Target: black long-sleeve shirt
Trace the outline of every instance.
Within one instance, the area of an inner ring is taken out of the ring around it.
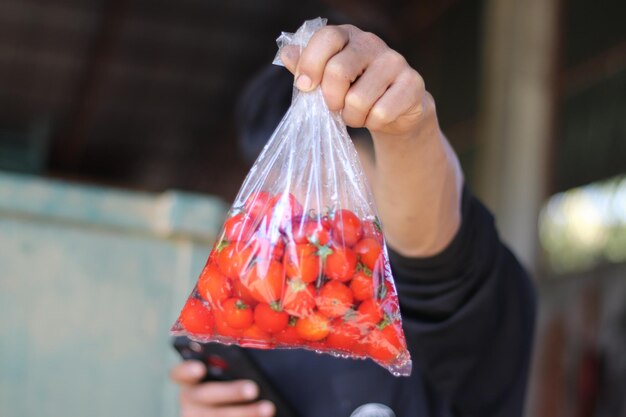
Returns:
[[[405,334],[414,365],[411,377],[396,377],[371,361],[341,359],[302,350],[252,351],[256,360],[302,417],[347,417],[359,406],[366,403],[382,403],[392,408],[398,417],[442,417],[447,416],[514,417],[522,415],[532,341],[535,312],[535,294],[531,281],[516,259],[498,238],[492,215],[465,189],[463,197],[461,227],[451,244],[437,256],[422,259],[406,258],[390,249],[389,256],[399,296]]]

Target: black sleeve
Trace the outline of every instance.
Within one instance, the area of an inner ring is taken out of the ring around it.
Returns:
[[[535,292],[531,281],[514,256],[498,237],[492,216],[466,188],[463,194],[461,227],[451,244],[441,253],[431,258],[406,258],[390,249],[389,255],[399,295],[408,344],[415,364],[423,374],[439,409],[443,405],[453,416],[513,417],[522,415],[528,374],[535,316]]]

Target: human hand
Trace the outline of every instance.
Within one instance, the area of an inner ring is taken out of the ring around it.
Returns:
[[[285,65],[295,76],[295,85],[302,91],[310,91],[320,85],[329,109],[336,111],[342,110],[343,119],[349,127],[367,127],[373,135],[387,135],[405,137],[417,137],[422,129],[424,122],[433,122],[438,130],[432,97],[426,92],[423,79],[407,62],[402,55],[388,47],[380,38],[371,33],[365,32],[351,25],[325,26],[312,36],[306,48],[300,52],[297,46],[287,46],[282,49],[281,59]]]
[[[250,402],[258,398],[259,388],[253,381],[243,380],[224,382],[215,382],[199,383],[206,373],[206,367],[199,361],[184,361],[175,366],[170,373],[171,380],[180,386],[180,397],[181,417],[270,417],[275,415],[275,406],[270,401],[260,401]]]

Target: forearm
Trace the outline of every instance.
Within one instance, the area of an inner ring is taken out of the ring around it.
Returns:
[[[459,228],[461,196],[463,177],[458,160],[439,128],[432,98],[427,94],[425,99],[423,119],[417,130],[402,136],[394,136],[373,132],[375,155],[375,166],[371,173],[371,181],[373,190],[388,244],[401,255],[412,257],[427,257],[441,252],[451,241]]]

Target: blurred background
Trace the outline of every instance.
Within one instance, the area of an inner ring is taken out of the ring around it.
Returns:
[[[166,1],[118,0],[0,0],[0,315],[0,416],[171,416],[177,414],[175,389],[166,379],[167,368],[177,360],[168,345],[168,331],[203,264],[223,218],[253,160],[254,146],[238,137],[237,105],[247,83],[271,63],[280,31],[293,31],[306,19],[325,15],[333,23],[349,22],[379,34],[421,73],[436,100],[441,125],[460,157],[471,187],[495,213],[501,234],[534,275],[540,293],[540,309],[527,415],[543,417],[626,416],[626,89],[626,3],[622,1],[546,0],[305,0]]]

